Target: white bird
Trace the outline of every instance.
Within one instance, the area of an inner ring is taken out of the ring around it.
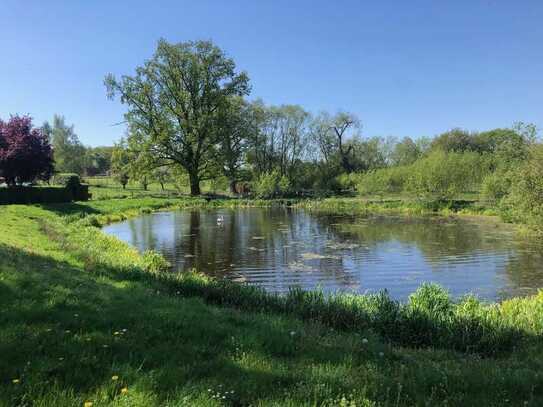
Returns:
[[[217,223],[218,225],[222,225],[224,223],[224,219],[223,215],[221,215],[217,217]]]

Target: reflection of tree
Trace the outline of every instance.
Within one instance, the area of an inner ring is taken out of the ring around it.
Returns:
[[[154,249],[159,249],[157,246],[157,240],[154,234],[155,228],[153,227],[154,219],[153,215],[144,215],[142,217],[128,221],[128,225],[130,230],[131,242],[133,245],[141,250]]]
[[[540,242],[531,242],[525,240],[516,242],[516,255],[509,261],[505,271],[512,283],[513,287],[514,295],[523,295],[536,293],[538,289],[543,288],[543,244]]]
[[[515,247],[508,235],[491,223],[485,224],[449,219],[412,219],[384,217],[376,219],[364,219],[353,216],[326,216],[310,214],[302,210],[282,208],[264,209],[239,209],[208,211],[183,211],[147,216],[128,222],[131,242],[141,249],[154,248],[164,253],[178,271],[184,271],[194,268],[215,276],[245,277],[246,281],[261,284],[274,290],[283,291],[293,284],[306,288],[312,288],[321,283],[326,290],[351,288],[357,290],[359,282],[364,282],[367,274],[390,263],[397,271],[410,266],[402,255],[403,250],[407,251],[409,259],[420,258],[421,271],[427,270],[428,264],[435,266],[435,270],[444,270],[449,263],[461,264],[464,257],[470,256],[470,262],[480,260],[483,269],[506,265],[508,279],[513,287],[534,286],[543,281],[543,259],[534,248]],[[217,216],[223,216],[224,222],[217,224]],[[394,252],[395,261],[386,257]]]
[[[438,218],[434,219],[410,219],[384,217],[376,219],[367,219],[349,224],[343,224],[337,227],[337,233],[345,239],[363,243],[374,246],[384,242],[397,241],[404,244],[416,246],[429,262],[438,264],[442,261],[448,261],[446,257],[471,255],[481,251],[490,252],[507,252],[511,248],[508,239],[499,238],[499,233],[493,225],[477,224],[457,219]]]

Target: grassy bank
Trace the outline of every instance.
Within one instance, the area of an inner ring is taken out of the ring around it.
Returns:
[[[543,344],[543,295],[495,304],[481,304],[471,298],[455,304],[439,289],[432,286],[424,287],[406,304],[399,304],[382,295],[324,297],[318,293],[293,292],[287,297],[270,296],[260,290],[205,278],[199,274],[173,275],[166,272],[163,258],[153,253],[139,255],[134,249],[92,227],[150,211],[172,208],[273,204],[269,202],[220,201],[147,197],[139,199],[116,199],[64,205],[0,207],[0,356],[0,405],[73,406],[91,402],[93,406],[208,405],[347,406],[464,405],[541,405],[543,401]],[[334,200],[322,201],[322,210],[333,210]],[[314,202],[288,202],[318,210]],[[357,203],[345,201],[346,211]],[[357,206],[371,209],[371,202]]]

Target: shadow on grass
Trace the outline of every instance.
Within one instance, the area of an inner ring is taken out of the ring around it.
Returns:
[[[102,213],[97,209],[89,205],[82,202],[72,202],[69,203],[45,204],[39,205],[42,209],[50,211],[62,216],[71,215],[79,215],[82,217],[87,215],[96,214]]]
[[[328,334],[328,329],[316,327],[303,342],[289,332],[302,330],[300,322],[278,317],[246,314],[229,309],[218,309],[207,305],[200,299],[168,295],[161,284],[141,284],[124,279],[114,270],[101,267],[95,273],[81,270],[76,264],[34,254],[0,244],[1,267],[0,306],[0,387],[14,378],[20,378],[24,385],[17,388],[8,386],[0,392],[0,400],[18,406],[24,397],[31,400],[38,399],[48,388],[71,389],[78,395],[99,392],[118,394],[121,385],[135,386],[163,401],[181,392],[207,394],[208,388],[218,391],[235,390],[227,397],[235,405],[247,404],[258,397],[281,399],[284,395],[282,388],[294,388],[301,383],[311,383],[307,366],[344,372],[345,361],[364,352],[341,338],[334,346],[320,344],[319,339]],[[347,391],[348,382],[339,374],[329,374],[324,383],[340,392]],[[120,376],[119,383],[112,383],[112,375]],[[365,356],[370,360],[378,358],[376,351],[372,356]]]

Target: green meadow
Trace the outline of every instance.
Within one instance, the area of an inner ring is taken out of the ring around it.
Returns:
[[[42,206],[17,205],[1,206],[0,270],[0,406],[317,406],[503,405],[536,406],[543,404],[543,342],[543,294],[488,305],[470,297],[454,302],[443,289],[430,285],[422,287],[403,305],[383,294],[366,296],[342,295],[327,297],[320,293],[295,290],[282,297],[268,294],[256,288],[208,278],[198,273],[169,274],[165,260],[155,252],[140,254],[133,248],[101,232],[97,226],[156,210],[208,206],[282,204],[286,202],[225,200],[208,202],[198,198],[170,198],[149,196],[135,199],[111,199]],[[324,211],[355,205],[350,200],[287,202]]]

